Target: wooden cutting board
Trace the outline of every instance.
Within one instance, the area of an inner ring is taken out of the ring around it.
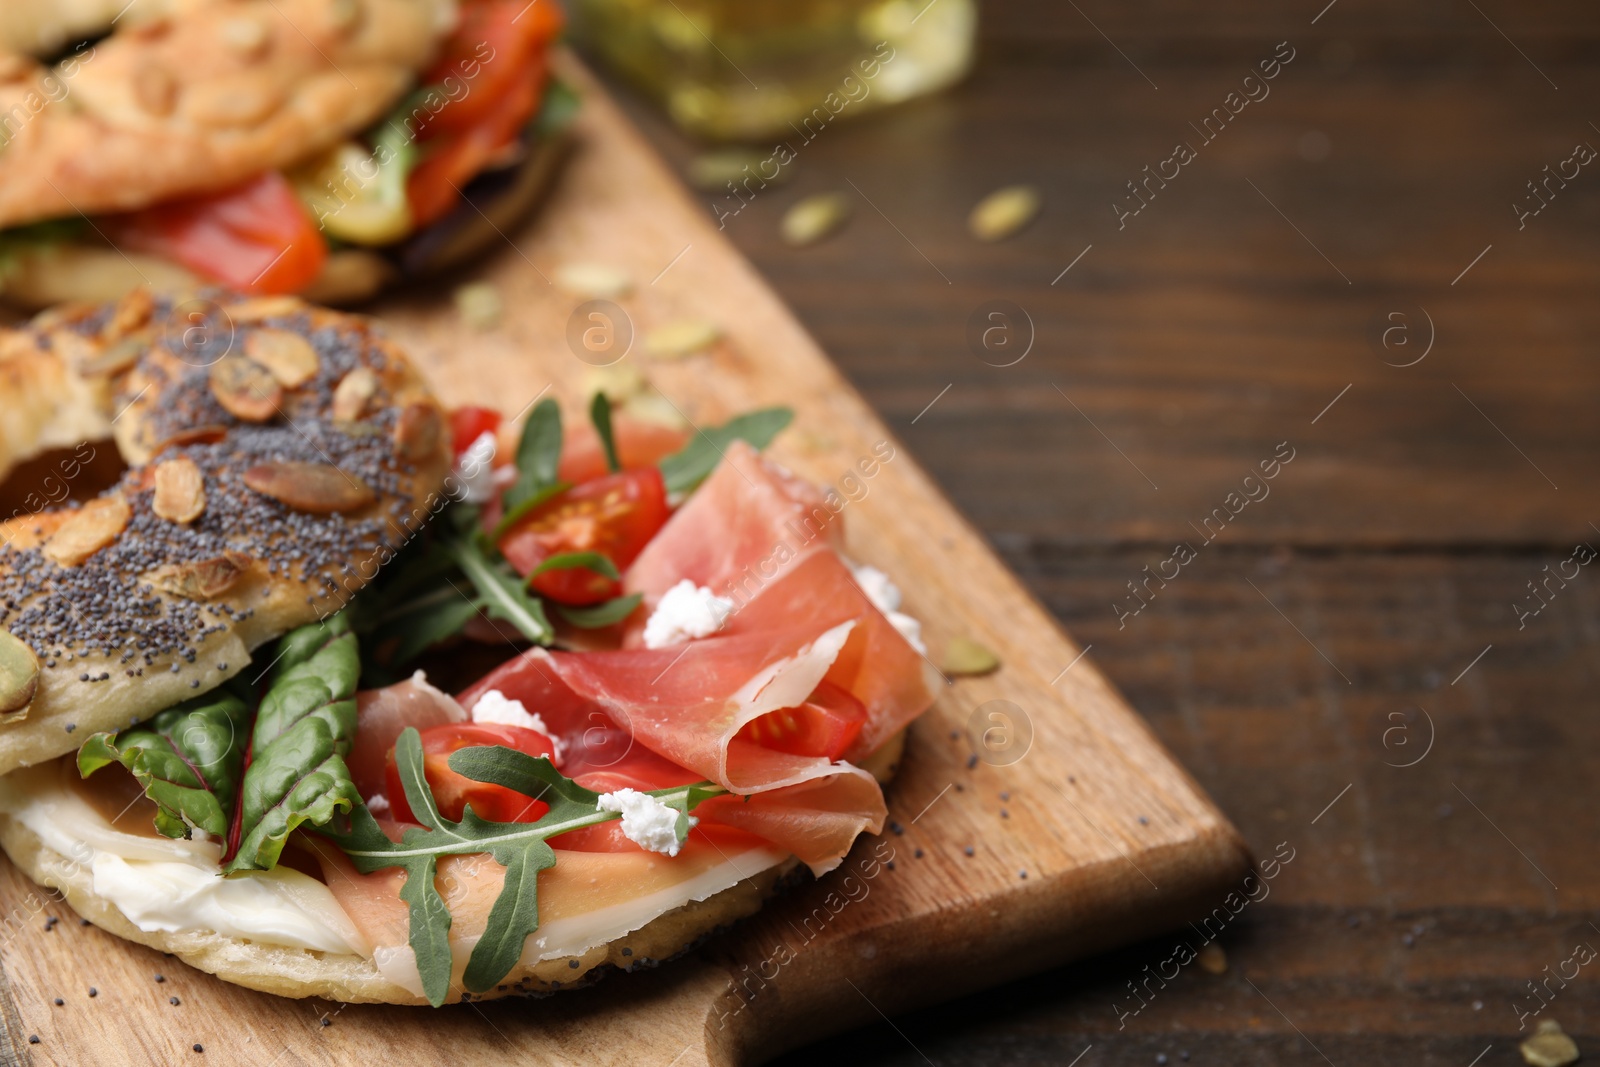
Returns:
[[[880,422],[588,76],[570,62],[567,74],[585,94],[577,151],[551,203],[469,280],[492,282],[506,307],[501,326],[478,332],[460,321],[449,285],[394,297],[375,311],[409,346],[447,403],[489,404],[515,415],[547,388],[575,413],[599,376],[642,375],[665,403],[700,426],[760,405],[789,404],[798,418],[772,451],[783,463],[842,494],[850,552],[897,579],[937,661],[951,637],[968,636],[995,650],[1004,666],[990,676],[956,679],[911,733],[907,756],[890,792],[891,831],[859,843],[839,871],[775,900],[757,916],[681,960],[550,999],[423,1010],[286,1000],[242,990],[89,927],[0,862],[0,998],[5,1063],[62,1064],[172,1063],[185,1057],[260,1067],[381,1060],[390,1065],[562,1063],[686,1065],[752,1062],[826,1034],[1035,971],[1169,928],[1207,911],[1249,869],[1240,837],[1046,612],[1035,603],[916,465],[909,447]],[[616,364],[567,337],[578,298],[552,284],[563,264],[606,264],[632,277],[632,292],[615,300],[632,324],[633,348]],[[643,340],[653,329],[685,319],[716,323],[726,339],[707,353],[673,361],[649,358]]]

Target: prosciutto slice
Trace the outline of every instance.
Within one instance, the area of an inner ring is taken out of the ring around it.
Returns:
[[[470,709],[491,688],[537,712],[565,749],[563,771],[591,789],[614,788],[623,782],[654,788],[705,778],[741,795],[737,804],[706,803],[698,813],[705,822],[736,826],[790,851],[820,874],[837,865],[860,832],[880,830],[886,813],[880,787],[868,773],[847,764],[777,752],[735,737],[742,726],[762,715],[802,703],[832,668],[856,625],[847,620],[812,637],[798,628],[710,638],[671,649],[568,653],[532,649],[495,671],[461,695],[461,703]]]
[[[818,546],[838,547],[842,542],[842,520],[826,504],[824,494],[815,486],[765,460],[745,442],[736,441],[726,449],[724,459],[635,559],[625,575],[625,591],[644,593],[646,606],[652,608],[662,593],[685,577],[741,603],[778,578],[809,549]]]

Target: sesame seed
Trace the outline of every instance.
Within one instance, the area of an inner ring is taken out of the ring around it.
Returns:
[[[971,857],[975,855],[975,848],[969,845],[965,847],[963,851],[966,856]]]
[[[159,983],[163,983],[166,981],[165,977],[161,974],[155,974],[154,977],[154,981],[159,984]]]
[[[30,1035],[28,1039],[30,1044],[40,1044],[40,1038],[36,1035]]]
[[[56,1006],[63,1006],[65,1002],[63,998],[58,997],[53,999]]]
[[[169,1003],[174,1006],[180,1005],[180,999],[176,996],[171,996],[169,999]]]
[[[90,998],[94,998],[98,996],[98,991],[95,987],[90,987],[88,991],[88,995]]]
[[[919,847],[915,849],[913,854],[915,859],[919,859],[923,858],[924,854],[923,849]]]
[[[968,759],[966,765],[968,770],[975,768],[978,763],[978,756],[975,754],[971,754]]]
[[[577,969],[580,965],[579,961],[575,959],[569,961],[569,967],[572,969]]]
[[[195,1043],[192,1047],[194,1052],[199,1053],[203,1053],[204,1049],[202,1043]]]

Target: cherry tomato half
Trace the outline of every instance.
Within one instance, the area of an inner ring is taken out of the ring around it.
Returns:
[[[669,517],[665,488],[658,468],[648,467],[589,480],[559,494],[519,521],[499,542],[500,551],[522,575],[531,575],[547,558],[566,553],[597,552],[609,558],[619,571],[629,565]],[[586,567],[546,571],[531,579],[530,588],[553,601],[573,605],[593,605],[621,594],[620,583]]]
[[[457,460],[485,432],[494,433],[498,430],[502,420],[500,413],[491,409],[473,406],[463,406],[451,410],[450,417],[454,455]]]
[[[504,822],[534,822],[548,811],[548,805],[501,786],[474,781],[452,770],[448,764],[449,755],[463,748],[500,745],[534,756],[554,756],[554,747],[550,739],[538,731],[516,726],[492,724],[450,723],[421,730],[425,776],[441,813],[453,822],[459,820],[467,803],[480,818]],[[416,822],[401,783],[393,748],[385,761],[387,796],[395,819]]]
[[[839,758],[848,750],[858,736],[867,717],[867,708],[847,690],[827,682],[821,682],[807,702],[797,707],[771,712],[745,725],[735,737],[777,751],[799,756]]]
[[[272,294],[296,293],[306,288],[319,274],[328,256],[328,247],[316,223],[288,181],[278,172],[269,172],[232,190],[158,205],[105,220],[103,226],[110,240],[119,246],[161,256],[242,291]]]

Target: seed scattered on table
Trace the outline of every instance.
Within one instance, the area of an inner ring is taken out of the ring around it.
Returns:
[[[1040,197],[1036,189],[1028,185],[1016,185],[999,189],[980,200],[969,215],[968,226],[973,236],[982,241],[995,242],[1014,235],[1032,221],[1039,211]]]
[[[98,990],[94,987],[90,987],[88,991],[88,995],[90,998],[94,998],[98,996]]]
[[[169,999],[169,1003],[174,1006],[180,1005],[180,999],[176,996],[171,996]]]
[[[840,193],[825,193],[804,198],[790,207],[783,217],[780,227],[782,237],[788,244],[799,247],[813,244],[839,229],[851,215],[851,203],[845,195]]]
[[[1519,1045],[1524,1061],[1534,1067],[1564,1067],[1579,1060],[1579,1051],[1573,1039],[1563,1031],[1559,1023],[1554,1020],[1542,1020],[1538,1024],[1535,1034]]]

